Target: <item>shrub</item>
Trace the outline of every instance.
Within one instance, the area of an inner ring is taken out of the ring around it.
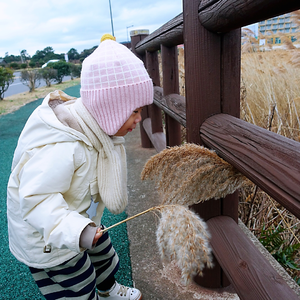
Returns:
[[[21,71],[21,77],[20,79],[23,84],[29,87],[29,92],[33,92],[40,84],[41,76],[39,72],[40,71],[34,70],[23,70],[25,71]]]
[[[60,62],[50,63],[49,62],[48,67],[52,68],[57,70],[57,74],[55,80],[56,78],[57,83],[61,83],[63,81],[63,77],[66,76],[70,75],[70,68],[69,63],[68,63],[64,61],[58,61]]]
[[[47,86],[50,87],[51,85],[51,81],[52,81],[56,80],[57,74],[57,70],[56,70],[52,68],[47,67],[39,70],[39,72],[41,76],[45,81]]]
[[[296,256],[298,252],[300,247],[300,242],[292,245],[287,241],[283,239],[282,233],[284,232],[284,228],[279,225],[277,228],[270,227],[267,229],[263,226],[260,237],[260,241],[263,245],[272,255],[285,269],[289,269],[293,270],[300,271],[300,266],[296,260]],[[294,278],[295,282],[300,281],[300,276],[298,279],[297,276]]]
[[[70,71],[71,78],[73,81],[73,78],[80,77],[81,71],[82,66],[81,65],[77,65],[75,64],[69,63]]]
[[[21,69],[26,69],[27,68],[27,64],[25,63],[23,63],[20,65]]]
[[[29,64],[30,67],[33,68],[36,66],[36,63],[32,61],[30,61]]]
[[[8,68],[0,67],[0,100],[3,100],[5,91],[7,91],[8,87],[9,87],[10,83],[12,83],[14,79],[13,71],[12,70]]]
[[[14,69],[18,69],[19,68],[19,64],[15,62],[11,62],[13,63],[10,63],[10,67]]]

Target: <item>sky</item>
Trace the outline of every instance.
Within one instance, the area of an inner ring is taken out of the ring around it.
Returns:
[[[102,35],[106,33],[112,33],[111,19],[110,14],[110,2],[111,8],[114,32],[116,38],[118,42],[126,42],[130,36],[130,30],[148,29],[151,33],[182,12],[182,0],[166,0],[162,1],[154,0],[64,0],[32,0],[28,1],[12,0],[0,0],[0,57],[5,57],[6,53],[9,55],[19,55],[21,50],[26,50],[29,55],[33,56],[37,50],[42,50],[48,46],[52,47],[55,53],[59,54],[68,52],[71,48],[75,48],[79,53],[85,49],[89,49],[99,44]]]

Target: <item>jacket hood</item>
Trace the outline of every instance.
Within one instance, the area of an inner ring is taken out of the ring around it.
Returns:
[[[21,133],[17,147],[15,151],[14,159],[12,165],[12,170],[20,159],[21,155],[27,150],[44,146],[51,143],[68,142],[81,141],[85,143],[90,147],[92,147],[91,143],[85,135],[78,131],[61,123],[52,109],[49,105],[50,100],[61,100],[68,103],[65,105],[72,105],[77,98],[69,96],[63,92],[58,90],[48,94],[45,98],[40,106],[36,108],[27,121]]]

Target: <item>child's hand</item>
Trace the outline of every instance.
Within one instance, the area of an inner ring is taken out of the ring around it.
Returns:
[[[97,230],[93,240],[93,245],[96,244],[99,239],[102,235],[101,228],[97,228]]]

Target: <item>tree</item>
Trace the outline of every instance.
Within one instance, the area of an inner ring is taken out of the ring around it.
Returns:
[[[47,67],[39,70],[41,76],[45,81],[47,86],[50,87],[51,85],[51,81],[56,80],[57,74],[57,70],[52,68]]]
[[[69,63],[70,69],[70,73],[72,81],[74,79],[72,78],[80,77],[81,71],[82,66],[81,65],[77,65],[72,63]]]
[[[43,52],[44,51],[46,55],[52,53],[50,54],[54,54],[54,51],[52,47],[49,46],[45,48],[44,48]]]
[[[70,67],[68,63],[64,61],[58,61],[60,62],[50,63],[47,65],[49,66],[47,67],[52,68],[57,70],[56,80],[58,84],[62,82],[63,81],[63,77],[66,76],[70,75]]]
[[[44,51],[37,50],[35,54],[32,56],[31,61],[32,65],[34,62],[35,64],[39,62],[40,60],[44,63],[45,54]]]
[[[17,56],[11,55],[10,56],[6,55],[4,59],[5,62],[9,64],[9,63],[16,62],[21,62],[21,56]]]
[[[55,54],[53,48],[49,46],[45,48],[43,49],[45,50],[37,50],[35,54],[35,55],[32,56],[31,61],[39,64],[40,65],[41,65],[52,59],[63,59],[64,57],[64,55],[60,54]]]
[[[21,71],[21,75],[20,79],[23,84],[29,87],[29,92],[32,92],[40,85],[41,75],[38,71],[39,70],[23,70],[25,71]]]
[[[79,58],[80,56],[81,61],[82,60],[84,59],[92,53],[94,52],[94,51],[97,47],[98,46],[94,46],[94,47],[90,49],[86,49],[81,52]]]
[[[26,52],[28,51],[24,49],[25,50],[20,51],[20,55],[23,63],[27,63],[25,62],[30,59],[30,55]]]
[[[67,52],[69,60],[78,60],[79,58],[79,54],[76,49],[72,48]]]
[[[0,67],[0,100],[3,100],[4,96],[4,94],[7,90],[9,86],[14,80],[13,78],[14,78],[13,72],[12,70],[8,68]]]

